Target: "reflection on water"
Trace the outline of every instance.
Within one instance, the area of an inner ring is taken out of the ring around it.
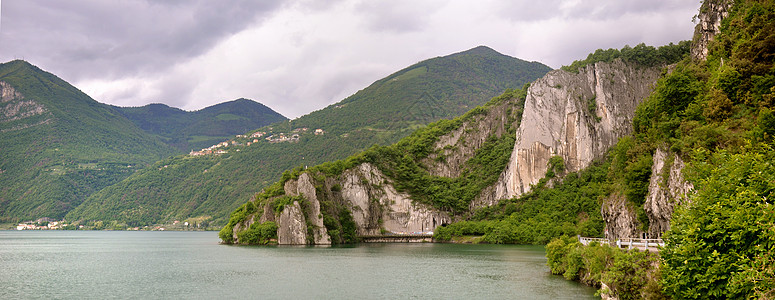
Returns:
[[[369,244],[335,247],[256,247],[219,245],[216,232],[0,231],[0,299],[43,298],[353,298],[371,299],[414,298],[567,299],[592,298],[595,290],[547,273],[543,246],[426,244]]]

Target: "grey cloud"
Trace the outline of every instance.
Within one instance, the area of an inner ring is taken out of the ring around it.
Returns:
[[[686,8],[687,6],[691,8],[699,7],[699,3],[695,3],[695,1],[659,0],[641,1],[643,0],[618,0],[600,1],[586,0],[580,2],[576,5],[570,6],[567,12],[567,17],[582,19],[607,20],[621,17],[627,14],[646,14],[662,12],[669,12],[676,9]]]
[[[430,0],[400,0],[382,1],[360,0],[299,0],[239,1],[106,1],[90,0],[52,1],[35,0],[31,1],[4,1],[0,31],[0,59],[4,61],[21,57],[83,88],[100,102],[136,106],[156,101],[190,110],[241,97],[257,100],[290,117],[296,117],[340,100],[380,78],[420,60],[460,51],[483,44],[520,58],[540,61],[556,67],[583,58],[594,49],[634,45],[641,42],[652,44],[683,39],[691,35],[690,13],[699,6],[696,0],[578,0],[512,1],[486,0],[473,2]],[[675,30],[685,24],[685,30]]]
[[[595,20],[602,21],[619,18],[628,14],[644,14],[664,12],[669,12],[674,10],[699,7],[699,1],[689,0],[585,0],[578,1],[560,0],[529,1],[521,0],[517,1],[508,1],[499,3],[500,9],[499,15],[508,19],[524,22],[546,20],[554,18],[559,18],[563,20]]]
[[[434,5],[429,1],[403,0],[397,1],[365,1],[358,4],[357,10],[366,15],[367,24],[372,30],[379,31],[402,32],[409,32],[421,29],[426,22],[427,17],[432,13]]]
[[[0,34],[0,52],[5,60],[13,58],[9,56],[25,56],[34,63],[44,65],[53,71],[61,72],[76,80],[93,77],[118,77],[163,69],[201,54],[208,50],[220,40],[271,14],[281,3],[277,1],[151,1],[107,1],[82,0],[78,1],[16,1],[3,3],[2,32],[13,32],[13,35]],[[73,72],[74,65],[80,70]]]
[[[498,3],[498,15],[507,19],[526,22],[543,20],[551,18],[557,15],[557,11],[562,1],[558,0],[530,1],[503,1]]]

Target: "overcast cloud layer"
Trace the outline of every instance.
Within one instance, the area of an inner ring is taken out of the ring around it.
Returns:
[[[351,0],[314,1],[310,0],[212,1],[119,1],[85,0],[56,1],[0,0],[0,62],[23,59],[63,78],[101,102],[124,106],[140,106],[150,103],[163,103],[188,110],[193,110],[242,97],[258,101],[293,119],[343,99],[382,77],[421,60],[462,51],[484,44],[502,53],[530,61],[538,61],[555,68],[568,64],[599,48],[619,48],[644,42],[650,45],[661,45],[691,38],[693,31],[692,19],[700,5],[700,0],[565,0],[519,1]]]

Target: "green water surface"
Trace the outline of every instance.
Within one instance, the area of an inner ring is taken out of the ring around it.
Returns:
[[[0,231],[0,299],[323,299],[593,299],[594,289],[549,274],[543,246],[471,245],[419,243],[415,244],[364,244],[346,247],[288,247],[280,246],[258,247],[218,245],[217,232],[130,232],[108,231]]]

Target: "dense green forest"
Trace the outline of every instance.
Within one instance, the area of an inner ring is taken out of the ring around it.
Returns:
[[[140,107],[113,107],[145,131],[157,136],[163,141],[183,153],[208,147],[233,137],[273,123],[287,120],[288,119],[264,105],[248,99],[239,99],[221,103],[195,111],[186,111],[163,104],[151,104]]]
[[[510,88],[517,88],[543,75],[551,69],[540,63],[524,61],[498,53],[486,47],[478,47],[461,53],[430,59],[408,67],[376,82],[342,101],[294,120],[275,123],[250,132],[267,132],[259,141],[248,146],[234,147],[226,155],[193,157],[181,156],[165,160],[93,195],[87,202],[67,216],[70,220],[115,220],[134,225],[142,225],[208,215],[215,224],[226,224],[230,212],[278,179],[283,171],[298,167],[319,165],[324,162],[344,158],[375,145],[384,145],[393,143],[431,122],[457,116]],[[307,132],[300,132],[298,142],[269,143],[264,140],[266,136],[283,134],[290,135],[293,130],[307,128]],[[311,134],[316,129],[321,129],[326,133],[322,135]],[[242,144],[253,139],[236,139]]]
[[[365,89],[323,110],[314,112],[293,121],[294,127],[308,127],[323,128],[334,134],[341,134],[357,130],[366,130],[378,132],[391,138],[380,142],[392,143],[405,136],[418,127],[442,119],[449,119],[459,116],[510,88],[517,88],[542,76],[552,69],[538,62],[528,62],[501,54],[487,47],[480,46],[463,52],[431,59],[417,63],[375,82]],[[395,134],[394,131],[405,131],[401,134]],[[407,128],[413,129],[407,132]]]
[[[552,271],[572,279],[578,274],[604,274],[589,283],[610,282],[609,291],[627,299],[654,297],[729,299],[752,298],[771,298],[775,293],[775,212],[772,200],[775,189],[775,176],[773,143],[775,120],[772,110],[775,102],[775,1],[735,1],[721,25],[721,32],[709,43],[707,60],[684,59],[659,81],[652,96],[638,108],[634,122],[634,136],[619,144],[629,143],[628,158],[622,165],[611,169],[630,173],[648,166],[655,147],[662,147],[680,155],[688,163],[683,172],[686,179],[694,185],[695,191],[676,211],[664,238],[666,245],[657,256],[646,257],[636,252],[612,253],[604,245],[587,249],[569,240],[556,240],[547,249]],[[639,195],[637,186],[619,185],[617,191]],[[702,9],[707,10],[709,4],[720,5],[724,1],[706,1]],[[615,278],[623,275],[633,279],[625,282]],[[638,197],[627,198],[638,206]]]
[[[14,222],[44,217],[61,218],[71,209],[77,206],[91,194],[124,178],[147,165],[175,153],[175,150],[137,127],[113,108],[97,102],[66,82],[26,62],[17,60],[0,65],[0,81],[8,85],[22,96],[0,103],[0,110],[4,112],[0,125],[0,148],[3,158],[0,164],[0,221]]]

